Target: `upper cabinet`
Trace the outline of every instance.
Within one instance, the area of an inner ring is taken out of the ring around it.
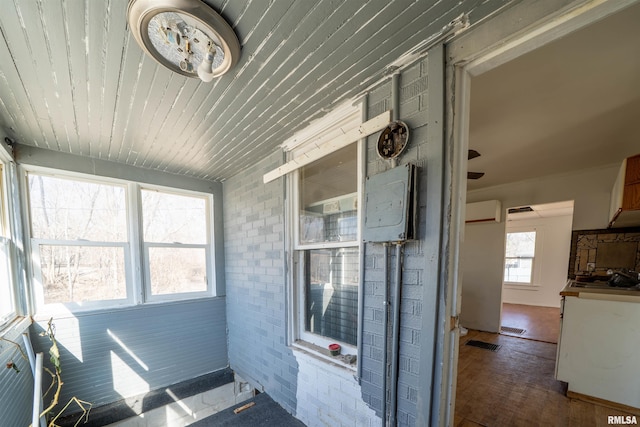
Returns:
[[[635,156],[625,159],[622,164],[612,191],[610,211],[610,218],[609,227],[627,227],[640,225],[640,154]]]

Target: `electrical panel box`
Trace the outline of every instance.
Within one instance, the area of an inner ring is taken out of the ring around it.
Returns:
[[[418,168],[414,165],[408,164],[393,168],[387,171],[367,178],[365,185],[364,204],[364,224],[362,234],[364,242],[395,242],[415,239],[417,214],[417,193],[416,188]]]

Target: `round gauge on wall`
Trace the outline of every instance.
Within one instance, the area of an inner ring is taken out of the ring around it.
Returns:
[[[407,147],[409,136],[409,127],[403,122],[398,120],[389,124],[386,128],[382,130],[377,143],[377,154],[383,159],[390,159],[397,158]]]

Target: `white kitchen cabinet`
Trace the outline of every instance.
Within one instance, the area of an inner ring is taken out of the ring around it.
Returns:
[[[576,393],[640,409],[640,297],[630,297],[592,293],[580,293],[575,296],[564,296],[563,316],[557,356],[556,379],[568,382],[568,394]]]

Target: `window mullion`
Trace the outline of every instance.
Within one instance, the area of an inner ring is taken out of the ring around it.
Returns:
[[[135,183],[130,183],[127,188],[128,204],[129,239],[130,253],[128,261],[130,264],[129,274],[127,278],[128,290],[133,297],[134,304],[139,304],[144,302],[148,294],[147,289],[146,271],[148,270],[147,260],[143,250],[142,213],[140,191],[140,185]]]

